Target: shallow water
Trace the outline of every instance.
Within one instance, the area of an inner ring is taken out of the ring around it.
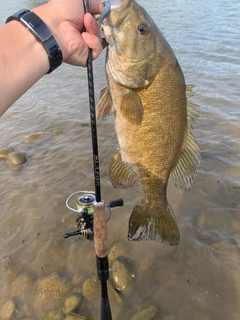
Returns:
[[[239,156],[240,146],[239,95],[240,75],[239,51],[240,47],[239,28],[240,4],[229,0],[214,0],[210,2],[195,0],[155,1],[142,2],[156,21],[174,50],[183,70],[187,84],[195,84],[194,95],[190,100],[198,105],[201,116],[195,126],[195,135],[201,150],[202,159],[197,178],[190,193],[177,189],[170,182],[168,190],[169,201],[176,214],[181,234],[181,243],[176,249],[153,242],[127,242],[127,232],[129,215],[139,196],[138,186],[126,191],[112,189],[107,176],[107,168],[116,149],[116,141],[112,119],[98,123],[98,130],[102,172],[102,196],[106,202],[116,198],[123,197],[125,204],[123,208],[114,209],[108,225],[108,239],[109,247],[116,239],[126,245],[133,265],[135,277],[132,291],[125,300],[122,309],[112,304],[113,319],[123,319],[123,314],[141,301],[155,303],[159,310],[154,319],[160,319],[199,320],[213,320],[240,319],[240,280],[239,261],[240,231],[240,183]],[[87,82],[86,69],[63,66],[52,74],[45,77],[22,97],[0,120],[1,130],[0,149],[9,147],[28,154],[28,161],[21,166],[12,167],[6,161],[0,160],[0,206],[1,210],[0,247],[0,306],[12,297],[17,307],[14,320],[25,316],[31,319],[43,319],[45,313],[53,307],[51,303],[38,301],[35,294],[37,280],[57,272],[72,288],[81,288],[83,280],[95,274],[95,257],[93,244],[82,238],[63,239],[62,234],[76,229],[75,215],[65,207],[65,201],[69,194],[78,190],[94,190],[92,174]],[[8,0],[0,3],[0,24],[4,23],[6,17],[20,8],[34,6],[37,1]],[[103,54],[94,64],[96,97],[105,83]],[[92,308],[91,319],[99,319],[99,300],[83,306],[84,315]],[[23,288],[15,284],[23,272],[30,276],[32,285]],[[35,133],[47,133],[39,139],[28,143],[28,137]],[[61,131],[59,135],[53,135],[54,131]],[[54,308],[60,307],[61,303],[57,302]]]

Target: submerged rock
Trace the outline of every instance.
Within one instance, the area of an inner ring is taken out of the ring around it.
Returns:
[[[27,157],[25,153],[19,152],[10,152],[7,156],[6,158],[8,162],[15,165],[19,165],[25,163],[27,161]]]
[[[93,301],[99,298],[100,292],[100,287],[98,279],[95,277],[90,277],[85,281],[83,285],[82,292],[84,299],[85,299],[90,302],[91,301]]]
[[[234,181],[227,187],[227,191],[232,192],[236,192],[236,191],[240,192],[240,181]]]
[[[113,243],[109,250],[108,255],[109,262],[110,264],[116,259],[123,256],[127,256],[127,250],[126,248],[121,242],[117,241]]]
[[[30,143],[36,140],[40,140],[40,139],[56,137],[62,134],[62,131],[58,130],[56,130],[52,132],[46,132],[34,133],[30,135],[29,135],[27,139],[28,143]]]
[[[158,311],[158,309],[155,304],[151,303],[146,303],[148,304],[143,304],[139,306],[134,310],[132,311],[129,319],[132,320],[151,320],[154,318]]]
[[[62,316],[60,312],[57,310],[51,310],[44,316],[44,320],[62,320]]]
[[[6,301],[2,306],[0,309],[0,319],[5,319],[3,320],[7,319],[6,320],[11,318],[16,310],[15,302],[11,299],[11,300]]]
[[[112,264],[112,273],[111,271],[112,279],[113,283],[117,290],[118,290],[122,293],[126,294],[130,291],[133,281],[133,277],[134,277],[131,266],[127,260],[123,258],[117,258]]]
[[[164,316],[163,319],[164,320],[174,320],[174,316],[172,315],[166,315],[168,316]]]
[[[108,287],[108,291],[111,302],[112,301],[117,302],[115,303],[119,306],[122,306],[123,305],[123,301],[120,296],[113,287],[109,281],[107,285]]]
[[[207,208],[198,214],[195,219],[194,224],[195,226],[202,234],[205,233],[213,231],[213,232],[217,230],[221,232],[230,232],[228,233],[236,232],[240,232],[239,215],[236,214],[235,210],[227,208]]]
[[[66,298],[63,304],[62,310],[65,315],[76,310],[80,305],[82,301],[82,297],[74,294]]]
[[[0,159],[6,159],[7,155],[12,152],[13,152],[13,149],[1,149],[0,152]]]
[[[88,320],[88,318],[84,316],[81,316],[77,314],[72,313],[67,315],[66,315],[64,319],[65,320]]]
[[[45,133],[36,133],[29,135],[27,140],[28,140],[29,143],[38,139],[40,139],[44,137],[48,136],[52,133],[48,132],[43,132]]]
[[[220,242],[214,242],[216,243],[209,244],[209,247],[215,251],[217,253],[224,253],[226,250],[226,244],[223,244],[225,243],[218,241]]]
[[[38,281],[37,286],[37,294],[38,298],[40,298],[44,300],[51,299],[57,299],[61,298],[66,294],[69,289],[69,287],[57,274],[53,274],[49,276]]]
[[[62,131],[58,130],[57,130],[53,132],[53,136],[56,136],[54,137],[61,135],[62,133]]]
[[[2,257],[1,266],[2,268],[7,271],[8,270],[16,263],[16,259],[14,255],[6,254]]]
[[[23,273],[19,275],[13,280],[11,287],[11,291],[13,296],[17,296],[22,294],[26,289],[27,287],[32,286],[32,280],[30,276],[25,273]]]

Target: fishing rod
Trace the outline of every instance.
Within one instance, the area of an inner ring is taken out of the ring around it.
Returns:
[[[95,101],[94,89],[93,72],[92,55],[92,51],[90,48],[88,52],[87,67],[88,82],[89,98],[90,116],[91,126],[92,144],[93,158],[93,166],[95,186],[95,190],[96,200],[93,204],[94,216],[94,240],[96,256],[98,278],[101,283],[101,313],[100,320],[112,320],[111,310],[108,295],[107,285],[107,281],[109,277],[109,267],[107,253],[107,231],[105,213],[105,205],[101,198],[100,174],[99,165],[97,130],[96,122]],[[89,5],[88,0],[84,0],[84,9],[85,13],[89,12]]]
[[[94,240],[98,278],[101,283],[101,307],[100,320],[112,320],[111,310],[108,296],[107,281],[109,278],[109,266],[107,252],[107,228],[106,224],[111,215],[111,208],[124,205],[122,198],[109,202],[106,206],[101,197],[100,170],[99,162],[97,134],[96,117],[95,106],[94,83],[93,75],[92,50],[89,48],[87,63],[88,88],[89,94],[90,119],[91,127],[92,145],[95,192],[87,191],[79,191],[74,193],[68,197],[66,204],[69,209],[78,213],[78,216],[76,220],[78,228],[76,231],[64,234],[64,238],[68,238],[77,235],[83,235],[90,240]],[[79,193],[83,194],[76,200],[77,210],[69,206],[69,201],[71,197]],[[100,22],[104,19],[110,10],[110,1],[106,2],[100,18]],[[88,0],[84,0],[84,9],[85,13],[89,12],[89,5]],[[108,207],[108,218],[105,217],[105,207]]]

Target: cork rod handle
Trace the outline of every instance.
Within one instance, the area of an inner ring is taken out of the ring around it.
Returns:
[[[106,225],[105,208],[105,203],[103,202],[98,203],[94,202],[93,204],[94,210],[94,237],[95,251],[97,256],[101,258],[103,258],[107,256],[107,229]]]

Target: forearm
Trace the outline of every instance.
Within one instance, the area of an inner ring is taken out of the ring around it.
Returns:
[[[0,29],[0,105],[0,116],[25,92],[49,70],[49,63],[48,56],[44,48],[26,28],[18,21],[11,21]]]
[[[49,71],[50,65],[47,52],[41,43],[39,43],[30,31],[18,21],[10,21],[0,29],[0,116],[24,93],[44,75]],[[93,59],[97,58],[102,50],[102,44],[99,38],[99,27],[97,23],[90,13],[84,15],[83,2],[79,0],[50,0],[49,2],[32,10],[47,26],[50,30],[62,51],[63,61],[70,64],[80,66],[86,66],[88,52],[88,48],[92,48],[92,53]],[[89,0],[91,13],[101,13],[103,6],[100,0]],[[89,33],[82,33],[84,24]]]

